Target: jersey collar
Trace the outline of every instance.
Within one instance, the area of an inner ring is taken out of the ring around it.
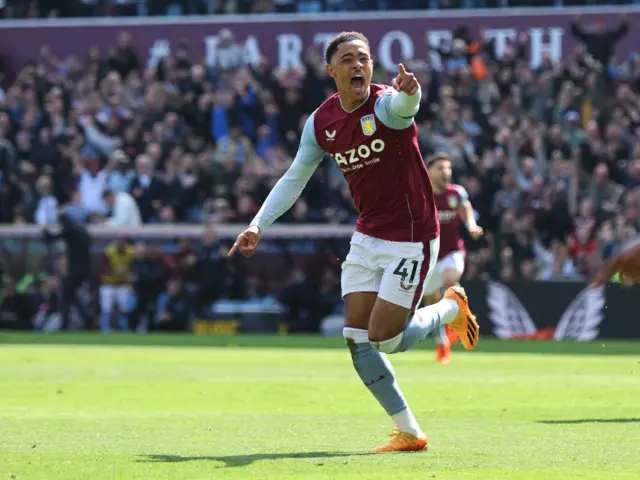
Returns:
[[[342,103],[342,100],[339,95],[340,106],[346,113],[350,114],[353,113],[363,106],[368,100],[370,96],[371,90],[371,86],[369,86],[367,90],[367,94],[363,102],[358,106],[352,110],[350,111],[346,109]]]

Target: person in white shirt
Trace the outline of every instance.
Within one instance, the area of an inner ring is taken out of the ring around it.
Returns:
[[[103,199],[111,211],[111,216],[105,221],[105,225],[113,227],[138,227],[142,225],[141,217],[139,209],[134,199],[129,193],[110,190],[106,190],[103,195]]]
[[[58,215],[58,202],[56,198],[53,194],[52,181],[50,177],[46,175],[41,175],[36,182],[36,190],[39,196],[34,214],[34,220],[39,225],[48,225],[57,223]]]

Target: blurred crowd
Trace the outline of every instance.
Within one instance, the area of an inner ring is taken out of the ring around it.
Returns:
[[[143,223],[247,223],[293,159],[306,117],[335,89],[324,69],[323,53],[310,47],[301,66],[284,71],[270,66],[265,58],[256,68],[243,64],[242,50],[229,29],[220,31],[221,46],[213,66],[198,62],[184,44],[154,64],[144,65],[127,32],[121,32],[109,53],[90,47],[85,55],[58,59],[54,47],[42,46],[41,57],[24,66],[15,81],[0,93],[0,224],[57,224],[61,211],[79,223],[102,223],[113,226],[134,226]],[[528,38],[525,33],[498,58],[491,42],[486,43],[463,25],[456,30],[451,48],[434,47],[447,65],[443,72],[432,71],[426,59],[407,60],[407,68],[419,76],[424,98],[417,119],[420,143],[424,156],[445,150],[453,157],[455,181],[466,187],[486,236],[478,241],[470,241],[466,279],[489,276],[502,279],[586,279],[638,232],[640,213],[640,55],[612,61],[616,43],[626,34],[628,26],[622,18],[617,28],[586,30],[577,22],[571,32],[583,42],[557,65],[548,56],[533,70],[523,56]],[[281,221],[285,223],[353,223],[356,217],[347,186],[334,162],[328,158],[317,171],[297,203]],[[304,270],[292,269],[289,297],[293,303],[305,297],[301,284],[311,293],[323,284],[329,300],[338,292],[336,272],[324,269],[312,280]],[[165,275],[155,293],[181,291],[188,274]],[[375,70],[373,82],[386,83],[391,79],[385,71]],[[244,283],[243,290],[264,288],[259,279]],[[202,258],[222,258],[219,245]],[[137,290],[128,274],[121,281],[132,291]],[[234,275],[220,280],[228,293]],[[244,292],[241,298],[266,296]],[[156,298],[137,303],[150,306]]]
[[[627,5],[638,4],[640,0],[45,0],[0,0],[0,14],[5,18],[25,18],[115,16],[234,14],[263,13],[304,13],[391,10],[458,9],[487,8],[587,6],[606,5]]]

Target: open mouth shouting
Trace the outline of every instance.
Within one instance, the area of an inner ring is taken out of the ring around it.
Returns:
[[[356,95],[360,96],[365,94],[365,80],[363,74],[357,74],[352,76],[350,84],[352,90]]]

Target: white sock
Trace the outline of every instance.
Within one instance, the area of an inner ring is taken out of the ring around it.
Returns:
[[[373,347],[380,352],[390,354],[394,353],[402,342],[404,336],[404,332],[402,332],[394,337],[390,339],[379,342],[372,342]]]
[[[416,313],[424,318],[433,318],[434,314],[439,319],[442,324],[447,324],[454,321],[459,311],[458,303],[452,299],[441,299],[440,301],[432,305],[427,306],[417,310]]]
[[[424,438],[425,436],[424,432],[421,429],[416,419],[412,413],[408,405],[406,408],[395,414],[391,416],[396,428],[402,432],[408,433],[418,438]]]

